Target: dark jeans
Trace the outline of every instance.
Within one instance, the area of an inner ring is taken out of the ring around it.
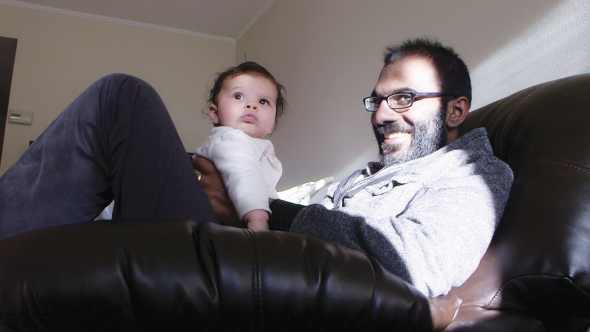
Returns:
[[[192,166],[164,104],[154,89],[146,83],[129,75],[115,74],[100,79],[79,96],[41,135],[28,149],[16,164],[0,178],[0,238],[26,231],[59,225],[91,222],[111,200],[115,200],[113,219],[133,219],[157,220],[190,218],[197,222],[213,221],[212,210],[207,197],[196,181]]]

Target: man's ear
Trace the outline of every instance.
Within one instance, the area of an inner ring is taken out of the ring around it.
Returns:
[[[446,126],[450,129],[454,129],[458,127],[463,123],[467,116],[469,112],[470,106],[470,102],[466,97],[462,96],[452,100],[447,103],[447,112],[445,122]]]
[[[210,120],[213,124],[214,125],[218,125],[220,121],[219,122],[218,110],[216,105],[212,103],[211,103],[208,108],[208,110],[207,114]]]

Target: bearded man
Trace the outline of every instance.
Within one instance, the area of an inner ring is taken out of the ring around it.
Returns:
[[[509,166],[494,156],[485,128],[475,129],[460,136],[459,128],[469,112],[471,100],[471,84],[467,66],[452,49],[430,40],[415,39],[387,49],[383,66],[371,96],[362,99],[365,109],[371,113],[371,121],[380,150],[381,161],[368,163],[366,168],[355,172],[331,188],[322,203],[308,206],[297,206],[278,200],[271,202],[272,217],[270,225],[271,229],[284,230],[310,235],[362,251],[375,258],[386,268],[411,283],[427,296],[438,296],[463,283],[477,267],[490,242],[496,226],[502,215],[513,179]],[[214,192],[204,184],[218,217],[228,209],[229,202],[220,204],[219,192]],[[203,168],[202,162],[195,161],[197,168]],[[214,173],[205,177],[215,177]]]

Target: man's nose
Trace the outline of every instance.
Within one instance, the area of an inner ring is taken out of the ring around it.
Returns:
[[[383,123],[394,121],[400,117],[400,114],[395,111],[389,107],[385,99],[383,99],[379,104],[376,111],[374,116],[375,118],[374,119],[377,124],[385,124]]]

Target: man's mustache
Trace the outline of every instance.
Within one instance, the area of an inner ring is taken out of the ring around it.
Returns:
[[[410,133],[410,135],[413,131],[413,127],[408,125],[403,124],[399,122],[390,122],[379,125],[375,125],[375,131],[382,136],[385,136],[394,133]]]

